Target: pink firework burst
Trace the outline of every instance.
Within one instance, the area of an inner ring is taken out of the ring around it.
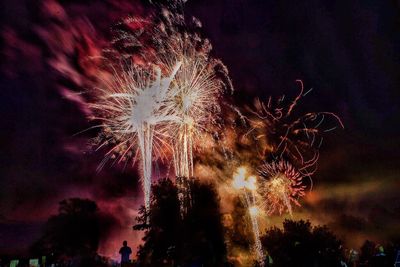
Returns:
[[[297,206],[301,206],[298,199],[304,196],[306,187],[303,183],[303,175],[295,169],[295,167],[288,162],[283,160],[280,160],[276,162],[266,163],[260,167],[259,172],[260,176],[265,179],[261,181],[260,190],[267,214],[271,215],[277,212],[280,214],[287,211],[292,216],[292,203]]]

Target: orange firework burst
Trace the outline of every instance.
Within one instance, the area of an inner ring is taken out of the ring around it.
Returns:
[[[259,173],[261,177],[266,180],[260,182],[260,190],[267,213],[271,215],[276,212],[280,214],[286,211],[292,215],[292,202],[297,206],[300,206],[298,199],[304,196],[306,186],[302,184],[303,180],[303,176],[288,162],[280,159],[278,162],[267,163],[261,166]]]

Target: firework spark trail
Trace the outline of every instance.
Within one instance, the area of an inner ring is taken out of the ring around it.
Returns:
[[[299,102],[309,91],[304,94],[304,86],[301,80],[296,80],[300,85],[300,92],[290,104],[286,106],[283,103],[283,97],[277,101],[275,106],[270,97],[267,103],[264,103],[258,99],[255,99],[254,108],[245,107],[246,115],[242,112],[238,113],[241,119],[246,121],[250,129],[247,134],[253,134],[257,140],[266,139],[267,147],[264,152],[264,158],[271,158],[276,161],[282,158],[288,158],[294,166],[295,165],[302,176],[310,177],[315,173],[319,156],[319,149],[323,139],[321,134],[337,128],[330,126],[325,126],[326,129],[322,129],[323,125],[329,123],[328,119],[332,119],[343,128],[343,124],[338,116],[330,112],[312,112],[296,117],[294,111]]]
[[[111,142],[115,145],[106,153],[106,158],[116,154],[119,155],[119,161],[127,160],[127,157],[132,155],[131,151],[137,147],[140,152],[142,167],[142,182],[145,199],[145,206],[148,210],[150,203],[150,194],[152,167],[153,153],[159,158],[164,153],[162,147],[168,144],[164,141],[167,132],[168,124],[174,116],[170,106],[165,104],[169,87],[181,64],[177,62],[168,77],[162,77],[161,71],[159,67],[155,67],[151,70],[146,70],[130,64],[121,67],[119,71],[113,69],[111,81],[104,81],[104,87],[96,90],[96,101],[89,105],[98,115],[93,118],[101,121],[101,126],[106,140],[99,144],[99,148]]]
[[[254,247],[257,257],[257,261],[262,265],[260,266],[264,266],[263,262],[264,258],[264,255],[262,246],[260,238],[260,232],[257,218],[258,214],[258,208],[256,207],[250,207],[249,210],[251,220],[252,224],[252,231],[253,229],[255,243]]]
[[[217,116],[220,109],[218,101],[222,88],[213,71],[205,60],[200,57],[194,58],[184,58],[182,67],[176,75],[172,85],[173,97],[171,98],[177,117],[175,121],[178,127],[176,131],[170,135],[174,137],[173,144],[174,161],[176,176],[193,177],[193,150],[202,134],[207,133],[207,125],[213,122],[215,116]]]
[[[259,209],[257,205],[257,195],[256,197],[257,189],[257,180],[255,176],[247,176],[247,171],[245,167],[239,167],[234,174],[232,186],[243,194],[245,200],[245,204],[248,209],[249,214],[251,222],[252,229],[254,236],[254,248],[256,255],[258,263],[262,266],[264,266],[264,255],[260,238],[260,232],[257,218],[259,214]]]
[[[292,217],[292,202],[297,206],[300,206],[298,199],[306,194],[304,191],[306,187],[302,182],[304,177],[288,162],[281,160],[279,161],[265,164],[260,167],[259,172],[260,176],[266,180],[261,181],[260,192],[266,211],[270,215],[276,212],[281,214],[286,210]]]

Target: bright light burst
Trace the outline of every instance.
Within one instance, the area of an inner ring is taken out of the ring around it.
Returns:
[[[276,212],[280,214],[286,211],[291,215],[293,211],[292,204],[293,202],[296,206],[300,206],[298,199],[304,196],[306,186],[302,184],[304,177],[288,162],[281,160],[280,161],[268,163],[261,166],[259,170],[260,176],[266,180],[261,181],[260,192],[267,214],[271,215]]]
[[[257,205],[257,201],[258,197],[257,192],[257,180],[256,176],[248,175],[248,171],[246,167],[242,166],[236,169],[236,171],[233,176],[232,186],[241,193],[245,201],[244,201],[249,213],[251,222],[252,229],[254,236],[254,248],[257,258],[257,260],[262,267],[263,265],[264,255],[260,238],[260,231],[258,221],[258,217],[260,213],[260,209]]]
[[[97,149],[112,143],[112,147],[107,153],[100,167],[111,157],[117,157],[119,162],[132,158],[134,163],[138,152],[140,152],[142,167],[142,182],[145,199],[145,208],[149,209],[153,153],[158,157],[163,155],[164,152],[163,147],[167,145],[165,141],[165,137],[168,133],[169,124],[173,117],[173,111],[170,106],[166,105],[166,98],[170,84],[181,65],[178,61],[167,77],[163,77],[159,67],[155,67],[148,69],[141,68],[130,64],[123,64],[118,71],[114,68],[111,79],[103,81],[104,86],[94,90],[95,101],[89,105],[96,115],[92,118],[98,120],[102,123],[99,125],[103,130],[102,140]]]
[[[249,208],[249,212],[251,216],[258,216],[259,214],[259,210],[257,206],[252,206]]]
[[[247,182],[246,181],[246,173],[247,171],[245,167],[239,167],[236,171],[233,176],[233,180],[232,184],[235,189],[241,189],[245,188]]]

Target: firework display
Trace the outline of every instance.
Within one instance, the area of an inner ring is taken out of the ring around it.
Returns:
[[[88,1],[43,0],[39,1],[5,1],[1,27],[2,138],[3,142],[0,187],[0,267],[19,261],[23,265],[29,265],[30,259],[39,259],[40,265],[57,266],[226,266],[245,267],[268,266],[360,266],[392,264],[400,243],[400,184],[398,180],[399,107],[400,68],[397,15],[395,1],[378,1],[372,5],[367,1],[314,2],[232,1],[158,0],[100,0]]]
[[[143,142],[138,139],[144,160],[143,165],[144,186],[147,206],[149,201],[151,178],[151,159],[167,159],[174,167],[175,177],[194,177],[194,151],[202,137],[213,132],[211,128],[217,126],[220,112],[220,101],[223,92],[228,88],[232,88],[227,69],[220,60],[215,59],[210,56],[211,47],[208,40],[202,37],[198,31],[200,26],[195,20],[190,28],[186,23],[181,15],[164,9],[158,16],[151,16],[145,19],[129,17],[125,19],[114,28],[116,35],[113,42],[115,48],[107,51],[111,58],[121,58],[128,61],[137,66],[153,65],[166,75],[174,74],[157,97],[163,99],[159,101],[142,101],[147,108],[152,109],[152,104],[157,104],[162,111],[158,115],[157,123],[143,131]],[[190,196],[183,185],[180,187],[180,196]],[[180,197],[182,205],[181,210],[187,210],[183,205],[184,199]],[[154,146],[154,157],[151,155]],[[176,179],[177,183],[183,179]],[[123,77],[132,75],[128,73]]]
[[[227,70],[222,61],[212,58],[210,42],[199,34],[200,23],[196,19],[190,28],[182,14],[164,10],[159,15],[146,18],[127,18],[116,27],[116,37],[113,41],[114,49],[110,50],[115,58],[124,64],[112,65],[112,70],[92,92],[93,100],[89,105],[94,114],[93,119],[100,122],[101,131],[97,149],[110,146],[100,167],[112,158],[118,162],[134,162],[140,157],[145,208],[149,211],[153,162],[161,159],[173,166],[178,187],[178,197],[181,203],[181,215],[184,216],[190,202],[190,195],[185,184],[189,178],[196,176],[196,153],[201,142],[216,137],[215,128],[219,128],[224,143],[230,143],[230,148],[225,148],[218,143],[213,147],[212,154],[231,149],[229,161],[226,156],[221,157],[218,168],[208,167],[222,174],[222,183],[231,182],[230,187],[241,197],[249,215],[251,228],[254,235],[254,254],[259,264],[263,265],[264,253],[260,238],[260,217],[286,213],[293,215],[293,205],[299,207],[301,198],[305,196],[307,187],[313,188],[311,177],[316,171],[320,148],[323,140],[322,134],[334,130],[337,124],[343,127],[341,120],[331,112],[312,112],[299,116],[295,110],[299,102],[305,95],[303,82],[298,80],[301,92],[287,105],[283,96],[274,102],[270,97],[266,103],[256,98],[253,107],[230,104],[230,115],[241,122],[228,129],[220,119],[224,116],[221,104],[224,99],[224,92],[233,88]],[[237,165],[229,162],[243,162],[247,166],[258,166],[258,175],[252,175],[249,167],[240,167],[235,170],[231,181],[232,168]],[[205,164],[212,159],[204,158]],[[304,183],[306,178],[311,184]],[[213,181],[218,185],[221,181]]]

